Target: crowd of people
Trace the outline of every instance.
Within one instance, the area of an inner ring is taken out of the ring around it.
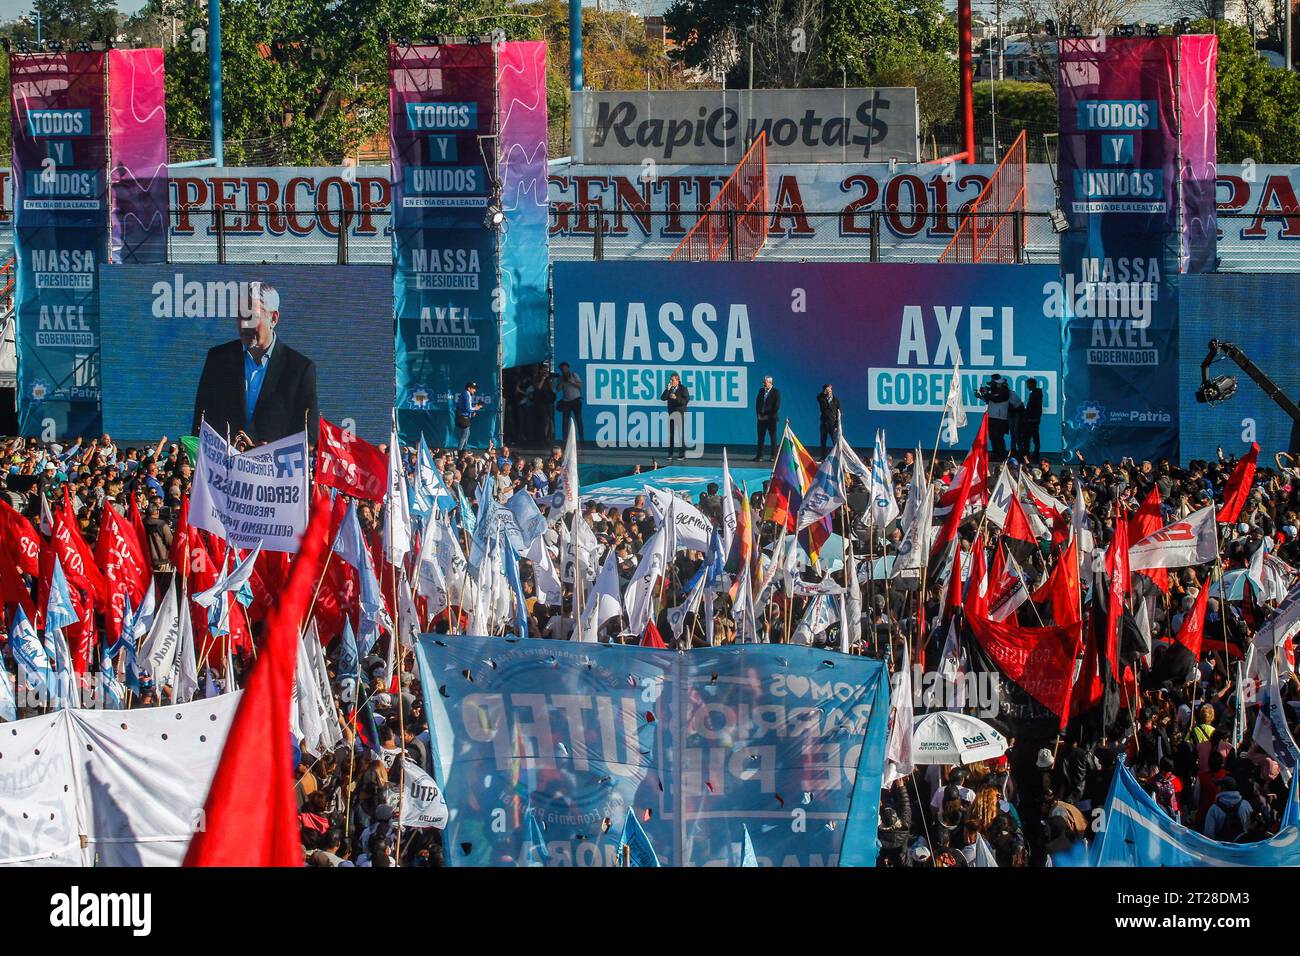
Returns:
[[[1238,696],[1248,692],[1237,666],[1276,599],[1223,589],[1221,574],[1248,567],[1261,546],[1286,565],[1300,565],[1300,472],[1279,455],[1277,467],[1260,467],[1240,516],[1222,528],[1219,565],[1170,571],[1142,603],[1137,631],[1148,644],[1134,652],[1133,681],[1112,721],[1072,720],[1064,732],[1030,732],[1010,720],[989,719],[1011,740],[1006,756],[969,766],[920,768],[894,782],[881,794],[880,865],[890,866],[1040,865],[1086,840],[1121,755],[1159,805],[1174,819],[1219,841],[1261,840],[1276,832],[1287,795],[1287,772],[1239,721]],[[444,859],[439,830],[398,827],[403,770],[410,762],[431,773],[431,744],[413,652],[403,647],[394,681],[381,641],[360,663],[357,681],[339,669],[343,634],[321,630],[344,738],[335,749],[303,750],[298,778],[304,861],[315,866],[442,865]],[[4,444],[1,486],[11,507],[38,528],[65,502],[92,548],[106,509],[140,513],[159,592],[174,571],[174,541],[195,473],[182,445],[165,437],[152,446],[124,447],[107,436],[65,443],[16,438]],[[1096,553],[1103,554],[1122,522],[1155,503],[1165,523],[1220,501],[1236,461],[1221,457],[1179,466],[1165,460],[1056,464],[1011,457],[1006,464],[1072,509],[1079,494]],[[942,659],[954,615],[946,582],[862,572],[861,622],[849,652],[883,658],[894,673],[916,661],[933,670]],[[473,509],[484,492],[503,503],[523,491],[546,513],[561,490],[564,457],[558,444],[547,455],[526,457],[507,448],[436,450],[432,461],[447,490]],[[674,625],[668,613],[686,600],[688,584],[710,555],[683,548],[667,567],[651,621],[658,640],[681,649],[743,640],[726,593],[718,594],[710,627],[699,610]],[[625,508],[584,501],[579,515],[596,540],[595,567],[612,551],[626,587],[658,522],[644,496]],[[528,638],[572,639],[574,630],[572,569],[564,564],[564,530],[553,522],[542,538],[565,578],[559,599],[540,600],[535,563],[520,561]],[[808,642],[838,649],[848,622],[836,620],[820,630],[799,626],[810,599],[776,588],[756,611],[756,637],[765,643]],[[864,523],[861,481],[850,478],[848,501],[833,527],[849,532],[860,555],[896,555],[906,531],[898,520],[879,530]],[[249,644],[199,663],[210,689],[238,686],[253,660]],[[1214,588],[1205,608],[1205,652],[1192,661],[1174,640],[1202,588]],[[421,597],[423,628],[460,634],[470,619],[464,607],[429,608]],[[770,552],[782,533],[764,514],[766,486],[751,495],[757,550]],[[915,473],[913,452],[890,458],[888,476],[902,511]],[[1054,569],[1062,544],[1045,540],[1027,562],[1024,574],[1040,584]],[[959,526],[964,563],[994,535],[976,513]],[[131,706],[171,703],[172,690],[145,673]],[[723,522],[724,496],[715,482],[692,503],[715,524]],[[599,640],[641,644],[647,633],[628,633],[617,616],[600,627]],[[368,540],[381,535],[383,508],[363,502],[357,513]],[[939,488],[952,480],[959,462],[952,458],[920,463]],[[811,562],[798,572],[807,580],[845,581],[841,562],[828,568]],[[1293,675],[1282,691],[1290,721],[1300,703]],[[530,400],[550,404],[536,389],[552,382],[545,374],[536,380]],[[1040,611],[1030,600],[1017,613],[1030,624]],[[401,450],[408,473],[417,467],[417,449]],[[8,674],[20,673],[6,641],[4,661]]]

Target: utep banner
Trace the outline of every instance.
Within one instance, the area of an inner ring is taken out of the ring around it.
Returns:
[[[1064,324],[1064,437],[1066,453],[1081,452],[1088,460],[1132,456],[1178,460],[1178,274],[1214,268],[1214,110],[1202,102],[1214,98],[1215,37],[1116,38],[1103,36],[1059,41],[1060,203],[1071,225],[1060,241],[1060,269],[1071,315]],[[1188,154],[1179,162],[1184,142]]]
[[[585,434],[602,447],[638,448],[666,446],[666,408],[660,397],[671,373],[678,372],[692,397],[683,423],[688,457],[699,455],[703,444],[750,448],[755,440],[754,399],[765,375],[772,374],[782,399],[780,413],[808,445],[818,440],[818,392],[829,382],[842,401],[844,427],[849,441],[865,445],[876,428],[885,427],[891,448],[933,445],[956,357],[961,356],[964,404],[971,414],[958,442],[966,446],[977,431],[983,406],[975,391],[996,372],[1008,377],[1023,398],[1031,376],[1043,389],[1042,451],[1059,450],[1059,323],[1061,292],[1058,270],[1050,266],[830,263],[663,263],[639,262],[556,263],[553,267],[556,361],[568,361],[584,382]]]
[[[1101,866],[1152,867],[1247,866],[1261,867],[1300,866],[1300,829],[1296,825],[1296,785],[1294,781],[1280,831],[1268,840],[1251,843],[1224,843],[1212,840],[1177,823],[1163,811],[1121,761],[1114,774],[1104,813],[1104,826],[1092,851],[1092,864]]]
[[[545,360],[549,353],[548,241],[546,55],[545,41],[498,43],[498,59],[500,127],[498,137],[499,172],[501,207],[505,217],[500,245],[501,313],[501,368],[508,368]]]
[[[445,834],[448,866],[619,866],[618,841],[628,811],[636,813],[662,866],[738,865],[745,826],[762,865],[873,866],[888,710],[888,683],[881,661],[786,645],[729,646],[680,653],[627,646],[425,635],[417,644],[438,783],[443,787],[450,815]]]
[[[395,319],[396,323],[396,385],[399,426],[403,439],[413,443],[421,433],[432,448],[456,444],[453,407],[468,380],[476,381],[482,409],[472,420],[470,444],[483,447],[497,438],[500,409],[500,348],[497,232],[483,223],[492,188],[487,164],[495,162],[495,51],[491,45],[389,46]]]
[[[96,273],[108,253],[106,98],[105,55],[101,52],[12,54],[10,64],[14,176],[17,338],[20,430],[23,435],[75,435],[100,431],[98,362],[100,321]]]
[[[164,87],[163,50],[155,49],[109,50],[110,149],[112,165],[111,254],[114,262],[158,263],[167,261],[169,220],[168,199],[168,155]]]

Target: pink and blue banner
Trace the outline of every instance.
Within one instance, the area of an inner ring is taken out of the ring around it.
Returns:
[[[10,71],[14,185],[19,426],[23,435],[63,436],[100,432],[98,266],[108,259],[108,214],[105,55],[101,52],[11,54]]]
[[[162,49],[111,49],[108,58],[111,172],[111,258],[114,263],[158,263],[167,261],[169,217],[168,145],[166,124],[163,53]]]
[[[1060,203],[1070,227],[1060,241],[1060,271],[1068,312],[1064,322],[1063,442],[1067,454],[1080,453],[1089,461],[1123,457],[1178,460],[1178,274],[1213,269],[1216,230],[1214,208],[1214,109],[1216,38],[1195,36],[1097,37],[1059,40]]]
[[[543,361],[549,353],[549,305],[547,287],[549,260],[546,71],[546,41],[503,42],[497,45],[498,101],[500,116],[498,140],[501,207],[506,219],[500,242],[500,273],[502,293],[501,349],[503,369]]]
[[[969,418],[954,447],[969,447],[985,407],[977,391],[994,374],[1003,375],[1022,398],[1028,398],[1030,378],[1043,390],[1043,415],[1039,430],[1042,452],[1059,451],[1061,283],[1054,266],[758,262],[683,263],[642,261],[556,262],[553,267],[556,362],[568,362],[582,379],[585,438],[599,447],[666,449],[667,406],[660,398],[671,374],[678,373],[692,396],[684,418],[686,456],[699,456],[705,447],[730,446],[739,460],[756,442],[755,397],[766,374],[781,393],[780,419],[787,419],[805,444],[816,451],[820,441],[818,394],[827,383],[840,398],[846,438],[859,446],[869,444],[875,429],[886,428],[890,448],[933,447],[956,359],[960,356],[963,400]]]
[[[454,404],[468,382],[474,380],[483,409],[472,417],[469,444],[481,448],[499,436],[501,345],[498,307],[498,233],[484,221],[495,190],[495,52],[490,44],[389,47],[395,321],[396,325],[396,403],[402,439],[414,443],[420,434],[434,448],[456,443]]]

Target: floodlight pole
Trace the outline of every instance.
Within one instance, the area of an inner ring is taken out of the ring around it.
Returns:
[[[972,0],[958,0],[959,65],[960,107],[962,126],[962,149],[966,154],[968,163],[976,163],[974,125],[972,39]]]

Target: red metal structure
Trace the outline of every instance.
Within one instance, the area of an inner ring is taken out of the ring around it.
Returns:
[[[0,314],[7,314],[12,307],[14,294],[16,257],[12,256],[0,268]]]
[[[737,165],[717,195],[669,257],[669,261],[755,260],[765,244],[768,229],[766,190],[766,134],[762,132]]]
[[[1026,206],[1026,134],[1023,129],[977,198],[972,201],[957,230],[937,261],[952,263],[1020,263],[1024,244],[1024,213]]]

